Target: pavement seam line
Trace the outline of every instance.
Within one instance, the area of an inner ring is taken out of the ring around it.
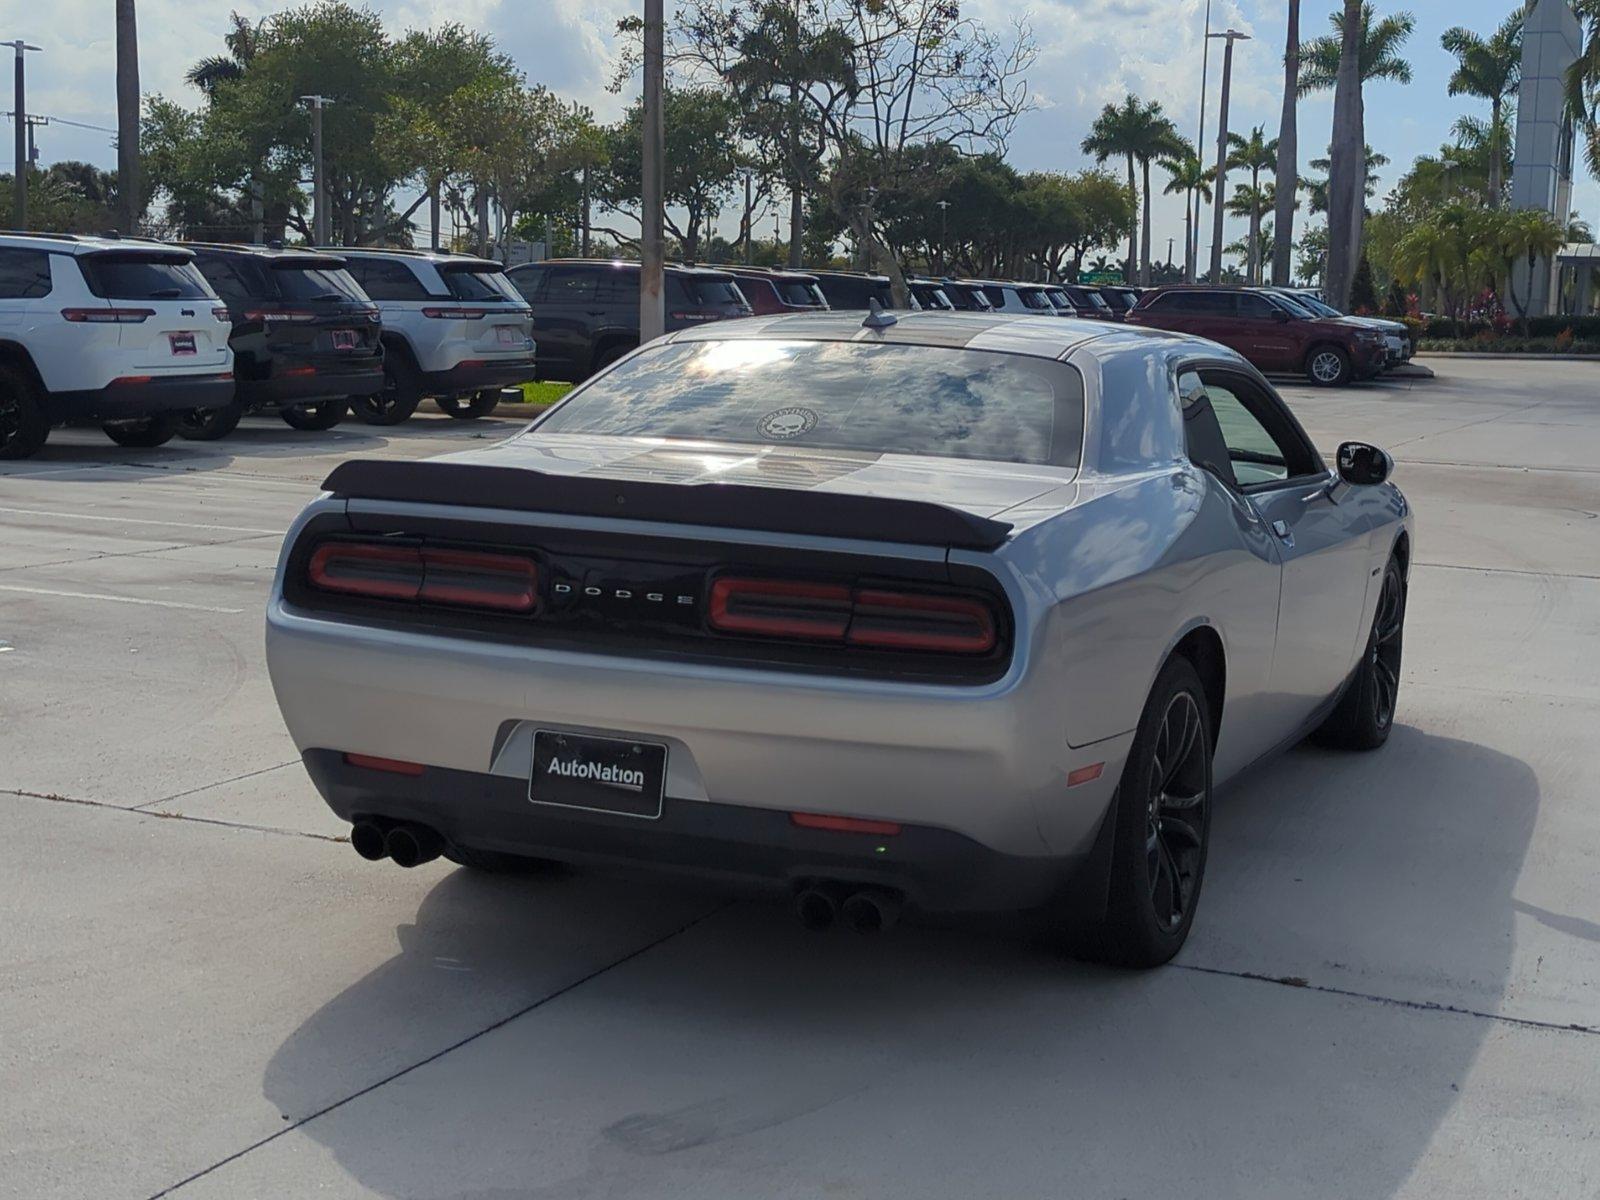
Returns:
[[[153,818],[189,822],[240,830],[339,843],[348,842],[348,837],[325,834],[170,812],[166,812],[140,807],[129,807],[96,800],[71,797],[53,793],[42,793],[19,789],[0,789],[0,794],[93,808],[102,810]]]
[[[1201,966],[1192,964],[1172,963],[1175,969],[1308,991],[1419,1011],[1471,1017],[1524,1028],[1555,1032],[1600,1036],[1600,1028],[1576,1023],[1564,1023],[1512,1016],[1430,1001],[1411,1000],[1310,982],[1299,976],[1277,976],[1253,972]]]
[[[268,538],[282,538],[282,533],[256,534],[210,542],[176,543],[169,545],[128,552],[110,552],[39,563],[27,563],[0,568],[0,572],[24,571],[64,565],[74,565],[128,557],[148,556],[168,553],[178,550],[227,546]]]
[[[298,764],[302,761],[298,758],[286,762],[248,772],[232,777],[183,791],[138,805],[133,806],[128,811],[145,811],[156,805],[163,804],[213,788],[219,787]]]
[[[1580,572],[1558,572],[1527,569],[1488,567],[1437,562],[1416,561],[1411,565],[1415,567],[1523,576],[1537,578],[1595,580],[1600,579],[1600,575]]]
[[[148,1200],[159,1200],[300,1128],[409,1074],[433,1063],[483,1037],[498,1030],[592,981],[628,963],[733,907],[738,901],[724,901],[660,936],[552,991],[509,1014],[443,1048],[301,1118],[152,1195]]]

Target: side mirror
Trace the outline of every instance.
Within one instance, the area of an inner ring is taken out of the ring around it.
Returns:
[[[1394,469],[1393,459],[1387,452],[1375,446],[1363,442],[1351,441],[1340,444],[1337,454],[1337,471],[1341,480],[1351,485],[1366,486],[1382,484],[1388,480]]]

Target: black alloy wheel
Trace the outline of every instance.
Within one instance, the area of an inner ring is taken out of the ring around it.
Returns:
[[[1338,705],[1314,735],[1321,744],[1350,749],[1375,750],[1388,740],[1396,712],[1403,652],[1403,635],[1406,606],[1406,585],[1398,559],[1391,557],[1386,567],[1371,629],[1360,661]]]
[[[237,404],[228,404],[216,408],[196,409],[178,414],[177,433],[185,439],[206,441],[219,439],[234,431],[243,415],[243,407]]]
[[[382,390],[371,394],[351,397],[349,402],[350,412],[364,424],[383,426],[398,424],[406,420],[414,413],[422,398],[420,375],[400,352],[388,351],[384,358],[384,385]]]
[[[143,418],[104,422],[101,428],[111,440],[121,446],[131,448],[152,448],[160,446],[171,440],[178,433],[177,417],[169,412]]]
[[[434,402],[441,412],[458,419],[474,419],[491,414],[495,411],[500,401],[500,393],[498,389],[487,389],[464,395],[449,395],[437,397]]]
[[[1210,774],[1203,720],[1195,693],[1181,690],[1169,703],[1158,732],[1147,783],[1145,850],[1147,881],[1153,914],[1163,931],[1172,932],[1181,926],[1192,909],[1203,865],[1203,831],[1208,820]]]
[[[0,460],[29,458],[42,447],[48,436],[49,428],[31,381],[20,372],[7,368],[0,368]]]
[[[346,400],[329,400],[288,406],[281,410],[280,415],[285,423],[296,429],[311,431],[329,430],[339,424],[346,414],[347,404]]]

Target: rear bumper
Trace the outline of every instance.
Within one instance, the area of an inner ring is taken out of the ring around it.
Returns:
[[[239,379],[237,391],[237,399],[248,408],[271,408],[320,400],[370,395],[382,390],[384,380],[381,359],[375,357],[357,367],[343,364],[332,366],[286,364],[284,369],[265,379]],[[297,370],[307,373],[289,374]]]
[[[527,355],[511,359],[500,359],[464,362],[446,370],[427,372],[423,375],[425,390],[428,394],[451,394],[472,392],[533,381],[535,377],[535,356]]]
[[[46,399],[47,415],[51,422],[123,420],[167,412],[220,407],[229,404],[235,396],[236,382],[231,372],[204,374],[143,377],[138,381],[116,381],[106,387],[97,390],[50,393]]]
[[[639,866],[713,879],[727,884],[783,889],[817,879],[896,890],[923,911],[996,911],[1035,907],[1056,896],[1089,860],[1089,853],[1058,858],[1005,855],[948,829],[911,825],[890,836],[817,830],[796,826],[785,811],[668,797],[658,820],[573,812],[530,803],[526,778],[435,768],[414,777],[350,766],[339,751],[309,748],[302,758],[314,783],[338,817],[420,822],[436,830],[449,845],[601,866]]]

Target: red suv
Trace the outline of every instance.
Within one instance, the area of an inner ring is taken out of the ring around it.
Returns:
[[[724,268],[736,277],[737,285],[755,315],[765,315],[826,310],[829,306],[819,287],[816,276],[799,271],[735,266]]]
[[[1341,320],[1309,316],[1269,294],[1227,287],[1179,286],[1145,292],[1125,319],[1128,323],[1202,336],[1234,349],[1263,372],[1302,372],[1317,386],[1337,386],[1378,374],[1387,359],[1383,332]]]

